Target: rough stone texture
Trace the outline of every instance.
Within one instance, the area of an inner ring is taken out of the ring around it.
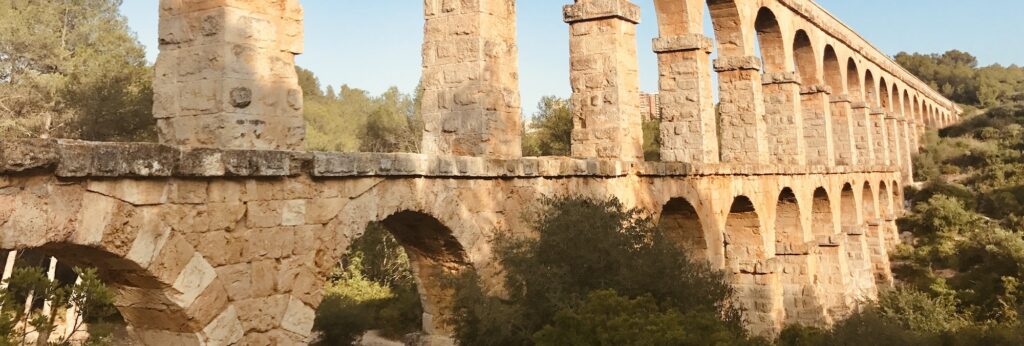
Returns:
[[[763,97],[759,58],[750,56],[724,56],[715,61],[714,66],[719,77],[720,103],[719,108],[720,126],[721,161],[727,163],[765,164],[769,161],[768,136],[766,131],[765,108]]]
[[[912,182],[911,154],[917,150],[921,127],[936,129],[958,122],[961,110],[902,69],[810,0],[721,1],[655,0],[660,36],[652,45],[659,58],[663,162],[642,162],[635,31],[640,9],[626,0],[579,0],[563,9],[570,33],[574,157],[521,158],[515,11],[513,0],[425,0],[424,86],[425,154],[318,153],[302,151],[301,93],[295,79],[293,56],[301,51],[301,10],[297,0],[167,0],[160,7],[161,54],[156,66],[155,107],[163,144],[96,143],[55,140],[0,140],[0,249],[36,248],[71,264],[96,267],[117,292],[116,305],[144,345],[307,345],[327,274],[370,222],[380,222],[408,249],[424,309],[423,344],[450,345],[451,294],[440,279],[465,270],[477,270],[491,290],[501,291],[501,270],[490,241],[498,231],[530,235],[533,226],[524,218],[542,199],[561,196],[616,197],[628,206],[649,209],[679,245],[729,275],[753,333],[771,336],[791,322],[826,327],[894,284],[888,256],[899,240],[895,219],[903,212],[901,185]],[[856,74],[829,73],[829,85],[849,85],[847,92],[865,90],[865,102],[851,100],[819,80],[825,75],[820,54],[802,54],[762,41],[764,62],[755,57],[752,39],[774,30],[789,38],[804,29],[810,42],[829,42],[840,61],[857,61]],[[906,116],[874,93],[898,87],[923,101]],[[712,39],[704,36],[704,7],[710,8],[721,58],[709,64]],[[712,97],[712,71],[718,71],[722,103],[719,123]],[[772,11],[779,27],[752,17],[763,8]],[[890,84],[871,85],[881,76]]]
[[[154,83],[154,110],[161,142],[167,144],[197,147],[300,150],[304,147],[304,124],[302,114],[302,97],[294,67],[294,55],[301,53],[303,33],[302,21],[303,11],[297,0],[279,0],[260,2],[237,0],[214,1],[160,1],[160,54],[155,65],[156,77]]]
[[[521,133],[522,129],[518,71],[518,47],[516,43],[516,9],[514,0],[480,0],[460,1],[424,0],[425,22],[423,53],[423,100],[422,111],[425,128],[422,151],[429,154],[479,156],[501,158],[521,157]]]
[[[639,7],[625,0],[580,0],[564,7],[564,21],[570,25],[570,82],[573,91],[570,108],[573,114],[572,157],[632,160],[643,160],[642,140],[643,136],[639,105],[639,84],[636,39],[636,26],[639,21]]]

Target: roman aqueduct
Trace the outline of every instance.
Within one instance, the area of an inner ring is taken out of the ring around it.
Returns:
[[[569,25],[573,116],[572,157],[521,157],[521,125],[514,0],[424,0],[423,72],[425,129],[422,153],[328,153],[303,151],[302,95],[294,70],[294,56],[303,50],[302,9],[297,0],[161,0],[160,5],[160,49],[154,90],[161,143],[98,143],[50,139],[0,140],[0,249],[37,249],[72,264],[96,267],[117,292],[117,307],[141,342],[156,345],[258,345],[307,343],[327,274],[368,223],[381,222],[401,241],[412,259],[424,307],[424,327],[429,343],[446,343],[448,299],[438,277],[472,267],[494,286],[501,275],[489,242],[496,232],[530,232],[523,216],[545,198],[571,195],[610,198],[652,211],[683,248],[730,273],[753,331],[771,335],[790,322],[825,326],[892,284],[887,251],[899,241],[894,220],[903,212],[902,187],[912,181],[911,158],[924,132],[957,122],[960,110],[810,0],[655,0],[660,37],[653,41],[660,72],[662,162],[642,161],[636,29],[640,8],[626,0],[578,0],[564,8],[564,21]],[[703,36],[704,25],[713,25],[715,38]],[[707,10],[713,23],[702,23]]]

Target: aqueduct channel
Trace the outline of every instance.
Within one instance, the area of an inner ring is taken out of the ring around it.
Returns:
[[[680,246],[730,274],[753,331],[771,336],[788,323],[828,325],[893,283],[887,253],[898,240],[895,219],[903,211],[902,186],[912,180],[911,159],[925,131],[955,123],[961,110],[904,70],[811,0],[655,0],[661,37],[652,42],[660,64],[662,162],[642,161],[635,30],[640,9],[626,0],[580,0],[566,6],[564,16],[569,26],[573,117],[572,157],[522,157],[514,0],[425,0],[424,87],[424,132],[423,154],[305,153],[301,94],[294,71],[294,57],[302,47],[302,10],[297,0],[161,0],[161,52],[157,65],[155,110],[162,143],[95,143],[49,139],[0,141],[0,249],[35,249],[59,256],[67,263],[93,266],[118,291],[116,305],[142,343],[157,345],[258,345],[307,343],[328,272],[369,223],[382,222],[409,251],[424,307],[424,331],[433,336],[427,343],[446,343],[447,295],[438,281],[443,273],[473,268],[491,285],[501,284],[490,241],[497,232],[531,232],[522,216],[544,198],[578,195],[601,199],[612,197],[655,213]],[[703,11],[710,11],[716,38],[703,37]],[[719,58],[712,63],[708,54],[717,47]],[[719,88],[718,113],[712,94]]]

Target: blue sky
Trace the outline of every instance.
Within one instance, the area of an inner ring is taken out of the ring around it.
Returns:
[[[337,85],[346,84],[378,94],[392,85],[408,93],[416,86],[421,72],[422,4],[421,0],[304,0],[306,33],[305,53],[298,58],[298,64],[315,72],[324,84]],[[950,49],[965,50],[977,56],[983,66],[994,63],[1024,65],[1024,0],[819,0],[818,2],[887,54],[893,55],[901,51],[929,53],[940,53]],[[561,7],[569,0],[518,0],[519,20],[520,74],[524,114],[532,113],[539,98],[545,95],[568,96],[568,26],[561,21]],[[642,7],[643,20],[638,29],[638,47],[640,55],[641,90],[657,91],[657,63],[649,42],[657,33],[652,0],[633,0]],[[147,46],[150,62],[156,58],[158,0],[125,0],[122,9],[142,43]]]

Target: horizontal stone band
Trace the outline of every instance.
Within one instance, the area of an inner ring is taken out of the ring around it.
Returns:
[[[604,19],[619,19],[636,24],[640,24],[640,7],[625,0],[593,0],[585,2],[581,2],[563,7],[564,22],[571,23]]]
[[[775,84],[800,84],[799,77],[798,73],[794,72],[768,72],[763,74],[762,80],[762,84],[766,85]]]
[[[822,93],[831,94],[832,92],[832,87],[825,85],[811,85],[802,87],[800,93],[803,95]]]
[[[713,43],[711,39],[701,34],[686,34],[686,35],[667,37],[658,37],[653,40],[653,51],[656,53],[663,53],[687,51],[704,51],[708,53],[712,53]]]
[[[731,56],[727,57],[722,57],[714,61],[714,70],[717,72],[721,72],[743,70],[753,70],[760,71],[762,66],[761,59],[753,56]]]

